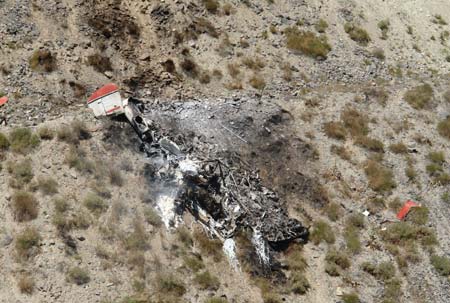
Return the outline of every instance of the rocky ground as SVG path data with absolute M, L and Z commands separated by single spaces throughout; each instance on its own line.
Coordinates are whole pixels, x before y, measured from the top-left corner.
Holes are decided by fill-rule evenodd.
M 450 104 L 449 2 L 443 0 L 419 1 L 273 0 L 237 1 L 134 1 L 122 0 L 94 1 L 62 0 L 58 1 L 0 0 L 0 93 L 11 100 L 0 111 L 8 117 L 9 125 L 0 129 L 12 145 L 1 148 L 0 196 L 2 277 L 0 301 L 7 302 L 191 302 L 449 302 L 450 260 L 437 265 L 436 256 L 449 256 L 448 165 L 450 125 L 445 126 Z M 277 254 L 284 275 L 257 275 L 241 252 L 242 272 L 235 272 L 219 252 L 215 240 L 206 240 L 198 225 L 187 215 L 185 229 L 170 231 L 161 226 L 148 199 L 150 188 L 143 170 L 146 162 L 128 125 L 95 120 L 85 106 L 87 96 L 107 81 L 120 84 L 124 96 L 134 95 L 146 101 L 150 117 L 172 133 L 192 134 L 225 153 L 237 153 L 259 170 L 264 183 L 282 196 L 292 216 L 311 227 L 311 241 L 301 247 L 294 245 Z M 31 194 L 38 203 L 37 213 L 20 220 L 15 207 L 19 190 Z M 400 226 L 395 217 L 398 206 L 410 198 L 424 206 Z M 17 146 L 13 132 L 19 127 L 28 127 L 42 138 L 37 145 L 25 134 L 26 147 Z M 22 241 L 28 227 L 36 229 L 41 236 Z M 93 205 L 86 202 L 89 192 L 100 198 Z M 366 210 L 371 214 L 360 223 L 353 222 Z M 218 284 L 204 278 L 204 271 L 219 279 Z M 49 127 L 52 139 L 42 136 L 41 128 Z M 48 178 L 55 180 L 57 190 L 48 190 Z M 296 39 L 295 31 L 314 34 Z M 313 48 L 300 42 L 311 37 Z M 342 255 L 330 257 L 335 247 Z

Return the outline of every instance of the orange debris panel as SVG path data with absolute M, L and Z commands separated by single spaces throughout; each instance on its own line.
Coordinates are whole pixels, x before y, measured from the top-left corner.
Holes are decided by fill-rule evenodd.
M 102 87 L 98 90 L 94 92 L 88 100 L 87 102 L 88 104 L 100 98 L 104 97 L 113 93 L 117 92 L 119 88 L 118 86 L 112 83 L 111 83 Z
M 411 208 L 416 207 L 421 207 L 421 205 L 414 202 L 410 200 L 407 200 L 404 205 L 401 209 L 397 214 L 397 218 L 400 220 L 402 220 L 407 216 L 411 209 Z
M 1 106 L 8 102 L 8 97 L 4 96 L 5 97 L 1 97 L 0 100 L 0 106 Z

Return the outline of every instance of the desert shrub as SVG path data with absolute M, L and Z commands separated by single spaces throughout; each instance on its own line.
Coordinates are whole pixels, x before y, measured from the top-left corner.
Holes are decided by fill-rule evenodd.
M 436 164 L 441 165 L 445 162 L 445 156 L 444 152 L 440 151 L 435 151 L 437 152 L 431 152 L 428 154 L 428 158 L 431 162 Z
M 398 142 L 390 145 L 389 148 L 393 153 L 398 154 L 404 154 L 408 152 L 407 146 L 403 143 L 402 142 Z
M 33 293 L 35 285 L 35 281 L 34 280 L 31 276 L 27 275 L 21 275 L 18 281 L 18 287 L 21 293 L 25 294 L 30 295 Z
M 401 208 L 403 205 L 400 199 L 400 198 L 397 197 L 390 201 L 388 205 L 390 209 L 394 212 L 398 212 Z
M 329 219 L 334 222 L 338 220 L 342 215 L 342 210 L 340 206 L 336 203 L 332 202 L 327 205 L 325 209 L 325 212 Z
M 326 36 L 317 36 L 311 32 L 300 31 L 297 27 L 292 27 L 285 30 L 286 39 L 286 43 L 287 47 L 293 51 L 299 52 L 317 59 L 327 59 L 327 54 L 331 51 L 331 47 L 328 43 Z
M 197 273 L 194 278 L 194 282 L 198 285 L 200 289 L 205 290 L 211 290 L 215 291 L 220 287 L 220 283 L 218 278 L 210 273 L 209 271 L 206 271 L 201 273 Z
M 41 192 L 45 195 L 52 195 L 57 193 L 58 191 L 58 184 L 56 180 L 51 177 L 39 177 L 38 180 L 38 187 Z
M 216 0 L 202 0 L 203 4 L 208 12 L 215 14 L 218 10 L 220 6 L 218 1 Z
M 396 183 L 395 183 L 393 174 L 391 170 L 383 166 L 377 162 L 373 160 L 368 160 L 365 167 L 365 172 L 368 178 L 369 183 L 369 187 L 373 190 L 379 192 L 384 192 L 389 191 L 396 187 Z
M 90 282 L 90 276 L 89 272 L 85 269 L 78 267 L 73 267 L 68 270 L 66 277 L 67 281 L 75 284 L 80 285 L 86 284 Z
M 156 279 L 157 289 L 161 294 L 166 295 L 172 295 L 176 297 L 180 297 L 183 296 L 186 292 L 186 287 L 184 283 L 173 275 L 171 274 L 160 274 L 162 275 L 158 275 Z
M 191 58 L 187 58 L 186 56 L 180 63 L 180 66 L 183 71 L 189 76 L 193 78 L 197 78 L 199 74 L 200 71 L 198 66 L 196 62 Z
M 343 146 L 332 145 L 330 148 L 330 151 L 335 154 L 339 156 L 340 158 L 344 160 L 349 161 L 351 160 L 351 153 Z
M 325 270 L 329 275 L 334 276 L 338 276 L 341 274 L 342 270 L 344 270 L 350 267 L 350 262 L 347 255 L 344 252 L 336 250 L 335 248 L 331 248 L 327 253 L 325 259 L 326 263 Z
M 433 88 L 428 84 L 423 84 L 407 91 L 404 96 L 405 100 L 415 109 L 422 109 L 429 104 L 432 99 L 434 94 L 433 92 Z
M 108 172 L 108 174 L 109 180 L 111 184 L 120 187 L 124 184 L 124 179 L 123 179 L 121 171 L 117 168 L 115 167 L 111 167 Z
M 361 245 L 360 238 L 358 232 L 355 228 L 347 227 L 344 231 L 344 238 L 346 245 L 347 250 L 352 253 L 355 254 L 359 253 L 361 250 Z
M 216 239 L 210 239 L 204 232 L 196 231 L 194 233 L 194 238 L 195 242 L 204 255 L 212 256 L 215 261 L 217 262 L 221 260 L 223 256 L 222 249 L 222 244 L 220 240 Z
M 387 34 L 390 28 L 390 21 L 386 19 L 387 20 L 381 20 L 378 24 L 379 29 L 381 30 L 382 34 L 381 38 L 384 40 L 388 39 L 387 38 Z
M 39 145 L 40 141 L 38 136 L 32 133 L 31 129 L 25 128 L 15 128 L 10 132 L 9 137 L 10 146 L 13 151 L 23 154 L 29 153 L 33 149 Z
M 262 58 L 256 57 L 255 58 L 249 57 L 244 57 L 246 58 L 242 59 L 242 64 L 251 69 L 257 71 L 262 69 L 265 67 L 265 63 Z
M 201 71 L 199 75 L 199 79 L 198 79 L 200 83 L 205 84 L 207 84 L 211 82 L 211 77 L 208 71 L 204 70 L 202 71 Z
M 186 247 L 191 247 L 193 244 L 193 240 L 191 234 L 187 228 L 183 227 L 179 227 L 176 231 L 176 235 L 178 240 Z
M 40 139 L 45 140 L 52 140 L 54 136 L 54 130 L 49 127 L 45 126 L 43 126 L 39 128 L 37 132 Z
M 447 23 L 444 18 L 440 15 L 434 15 L 432 21 L 434 23 L 440 25 L 447 25 Z
M 371 39 L 367 31 L 360 27 L 354 24 L 350 23 L 346 23 L 344 26 L 345 31 L 353 41 L 355 41 L 359 44 L 363 46 L 367 46 Z
M 38 215 L 38 203 L 35 197 L 30 193 L 23 191 L 16 191 L 12 197 L 12 206 L 14 217 L 18 222 L 29 221 L 35 219 Z
M 401 286 L 401 280 L 396 278 L 392 278 L 384 283 L 384 287 L 382 299 L 383 299 L 383 302 L 398 302 L 402 295 Z
M 219 297 L 211 297 L 213 298 L 209 298 L 204 301 L 204 303 L 228 303 L 227 299 Z
M 0 132 L 0 151 L 4 151 L 8 149 L 9 149 L 10 145 L 10 143 L 8 139 L 5 134 L 4 134 Z
M 56 59 L 54 55 L 48 50 L 36 50 L 29 59 L 29 63 L 30 67 L 33 71 L 42 72 L 51 72 L 55 70 L 56 68 Z
M 197 255 L 194 255 L 190 256 L 185 256 L 183 260 L 184 260 L 184 266 L 194 272 L 197 272 L 203 269 L 205 266 L 201 258 L 201 256 Z
M 431 263 L 439 274 L 443 276 L 449 276 L 450 274 L 450 260 L 448 257 L 442 256 L 432 255 L 430 261 L 431 259 Z
M 383 240 L 391 244 L 403 246 L 404 247 L 412 243 L 418 239 L 423 246 L 433 246 L 437 244 L 436 234 L 430 229 L 426 227 L 413 225 L 409 222 L 397 222 L 389 225 L 385 231 L 382 231 L 381 235 Z
M 304 272 L 308 266 L 306 260 L 303 256 L 302 252 L 301 251 L 301 247 L 296 246 L 294 250 L 295 251 L 290 252 L 287 257 L 287 263 L 289 270 L 299 272 Z
M 313 243 L 316 245 L 320 244 L 321 242 L 325 242 L 329 244 L 333 244 L 335 241 L 335 236 L 333 230 L 329 224 L 322 220 L 321 220 L 314 222 L 312 233 L 311 231 L 310 237 Z
M 412 222 L 413 224 L 420 225 L 424 225 L 428 223 L 429 217 L 429 210 L 427 207 L 424 206 L 420 207 L 413 207 L 407 217 L 408 221 Z
M 323 19 L 320 19 L 315 25 L 315 27 L 316 31 L 320 33 L 324 33 L 328 27 L 328 23 Z
M 368 134 L 369 130 L 368 122 L 369 120 L 367 116 L 361 113 L 355 109 L 347 106 L 341 114 L 341 120 L 343 124 L 347 129 L 352 136 L 365 136 Z
M 96 215 L 99 215 L 106 211 L 108 207 L 104 200 L 101 197 L 94 193 L 90 192 L 86 196 L 83 202 L 85 207 L 89 210 Z
M 133 232 L 126 237 L 124 243 L 126 249 L 136 251 L 134 250 L 139 250 L 143 251 L 148 249 L 149 248 L 148 237 L 143 225 L 141 221 L 139 220 L 134 220 Z
M 7 169 L 13 178 L 13 180 L 11 183 L 12 187 L 17 188 L 21 188 L 27 184 L 33 179 L 34 175 L 32 168 L 32 164 L 31 160 L 28 158 L 18 162 L 14 162 L 10 161 L 7 164 Z
M 234 12 L 234 10 L 233 6 L 229 3 L 226 3 L 222 5 L 222 9 L 225 15 L 229 16 L 230 15 Z
M 240 72 L 239 65 L 235 63 L 230 63 L 227 65 L 227 69 L 230 76 L 235 79 L 239 76 Z
M 437 129 L 440 135 L 448 139 L 450 139 L 450 117 L 448 117 L 442 121 L 438 123 Z
M 384 152 L 384 145 L 380 140 L 368 137 L 369 136 L 358 136 L 355 141 L 356 144 L 370 151 L 382 153 Z
M 296 272 L 294 273 L 293 273 L 289 279 L 289 288 L 291 292 L 302 295 L 306 293 L 310 288 L 311 287 L 309 282 L 306 277 L 302 273 Z
M 345 140 L 347 133 L 347 131 L 342 122 L 328 122 L 324 124 L 324 129 L 325 133 L 328 137 L 340 140 Z
M 249 84 L 254 88 L 260 90 L 264 89 L 264 88 L 266 85 L 266 83 L 263 77 L 257 74 L 254 74 L 249 80 Z
M 113 70 L 111 62 L 109 57 L 104 56 L 98 53 L 97 53 L 87 57 L 87 63 L 88 65 L 93 67 L 95 71 L 102 73 Z
M 147 207 L 144 211 L 144 217 L 146 222 L 155 227 L 160 227 L 163 223 L 160 216 L 158 214 L 155 209 L 151 207 Z
M 385 54 L 383 49 L 379 48 L 375 48 L 374 50 L 373 48 L 372 54 L 374 57 L 380 60 L 385 60 Z
M 359 303 L 361 302 L 357 293 L 352 292 L 350 293 L 344 293 L 341 298 L 343 303 Z
M 74 145 L 78 144 L 80 140 L 86 140 L 91 138 L 90 132 L 85 123 L 79 120 L 73 120 L 70 125 L 64 125 L 60 126 L 57 132 L 57 136 L 59 140 L 70 144 L 74 144 Z
M 41 239 L 39 232 L 35 228 L 29 227 L 17 236 L 15 245 L 15 249 L 19 258 L 22 260 L 27 260 L 35 256 L 38 252 L 39 246 Z
M 65 155 L 65 159 L 63 160 L 70 166 L 68 167 L 74 168 L 78 171 L 84 173 L 93 173 L 95 170 L 95 165 L 92 161 L 88 159 L 86 154 L 81 148 L 73 146 L 71 146 L 69 150 Z

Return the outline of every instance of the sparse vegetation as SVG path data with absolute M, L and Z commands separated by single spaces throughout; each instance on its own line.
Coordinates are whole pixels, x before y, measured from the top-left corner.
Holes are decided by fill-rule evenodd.
M 96 194 L 91 192 L 87 194 L 84 200 L 84 206 L 97 216 L 101 214 L 106 211 L 108 207 L 104 200 L 101 197 Z
M 334 222 L 338 220 L 339 220 L 342 215 L 343 212 L 342 209 L 337 203 L 331 202 L 326 207 L 325 211 L 329 219 Z
M 266 83 L 263 77 L 257 74 L 254 74 L 249 80 L 249 84 L 254 88 L 260 90 L 264 89 L 266 85 Z
M 448 139 L 450 139 L 450 117 L 447 117 L 447 118 L 440 122 L 438 124 L 437 128 L 440 135 Z
M 341 114 L 341 120 L 343 124 L 347 129 L 351 135 L 355 137 L 362 136 L 366 136 L 369 131 L 368 120 L 369 120 L 367 116 L 361 113 L 355 109 L 347 106 Z
M 327 38 L 324 36 L 317 37 L 314 33 L 301 31 L 297 27 L 292 27 L 285 30 L 286 40 L 286 44 L 288 48 L 294 51 L 299 52 L 317 59 L 327 59 L 327 54 L 331 51 L 331 47 L 328 43 Z
M 80 285 L 86 284 L 90 282 L 90 277 L 89 272 L 85 269 L 78 267 L 73 267 L 68 270 L 66 277 L 67 281 L 75 284 Z
M 170 295 L 169 296 L 179 297 L 183 296 L 186 292 L 186 287 L 184 283 L 173 275 L 171 274 L 162 274 L 157 277 L 157 288 L 160 294 L 164 296 Z
M 38 132 L 37 132 L 40 138 L 40 139 L 45 140 L 52 140 L 54 136 L 54 131 L 52 128 L 45 126 L 38 128 Z
M 443 26 L 448 24 L 447 23 L 444 18 L 440 15 L 434 15 L 432 21 L 435 25 L 436 24 Z
M 155 209 L 151 207 L 147 207 L 144 211 L 144 217 L 146 221 L 146 222 L 155 227 L 160 227 L 162 224 L 163 223 L 160 216 L 158 214 Z
M 315 24 L 315 28 L 317 32 L 321 33 L 325 33 L 325 32 L 328 27 L 328 23 L 323 19 L 319 19 L 319 21 Z
M 40 72 L 51 72 L 55 70 L 57 66 L 56 65 L 56 59 L 54 55 L 48 50 L 43 49 L 41 50 L 36 50 L 29 59 L 29 63 L 30 67 L 33 71 Z
M 210 273 L 209 271 L 205 271 L 201 273 L 197 273 L 194 278 L 194 282 L 198 285 L 200 289 L 205 290 L 211 290 L 215 291 L 216 290 L 220 287 L 220 283 L 218 278 Z
M 432 255 L 430 261 L 431 259 L 431 263 L 438 273 L 443 276 L 450 276 L 450 258 L 443 256 Z
M 5 151 L 10 148 L 10 143 L 8 139 L 5 134 L 4 134 L 0 132 L 0 151 Z
M 39 177 L 38 180 L 38 187 L 41 192 L 45 195 L 52 195 L 57 193 L 58 191 L 58 184 L 56 180 L 51 177 Z
M 383 49 L 380 48 L 376 48 L 372 51 L 372 55 L 376 58 L 380 60 L 385 60 L 385 54 Z
M 342 273 L 342 271 L 350 267 L 350 262 L 347 255 L 344 252 L 336 250 L 335 248 L 332 248 L 328 250 L 328 251 L 325 258 L 326 263 L 325 268 L 326 273 L 327 273 L 331 276 L 340 276 Z
M 109 57 L 104 56 L 98 53 L 93 54 L 87 57 L 87 63 L 88 65 L 93 67 L 95 71 L 102 73 L 113 70 L 111 62 Z
M 384 192 L 389 191 L 396 187 L 396 184 L 394 180 L 394 176 L 391 170 L 383 166 L 379 163 L 373 160 L 368 160 L 365 167 L 365 172 L 368 178 L 370 188 L 378 192 Z
M 408 152 L 407 146 L 402 142 L 398 142 L 390 145 L 389 148 L 393 153 L 398 154 L 404 154 Z
M 204 255 L 212 256 L 215 261 L 217 262 L 221 260 L 223 256 L 222 249 L 222 244 L 220 240 L 216 239 L 211 239 L 204 233 L 200 231 L 195 231 L 194 234 L 194 238 L 195 242 L 198 246 Z
M 350 293 L 344 293 L 342 296 L 342 302 L 345 303 L 360 303 L 360 301 L 359 297 L 357 293 L 352 292 Z
M 84 150 L 83 150 L 79 147 L 71 146 L 68 152 L 66 153 L 64 162 L 65 161 L 69 166 L 69 167 L 74 168 L 78 171 L 84 173 L 93 173 L 95 170 L 95 164 L 89 159 L 88 159 L 86 154 Z
M 15 128 L 10 132 L 9 137 L 10 146 L 13 152 L 17 152 L 22 154 L 26 154 L 39 145 L 40 141 L 38 136 L 32 133 L 31 129 L 25 128 Z
M 346 23 L 344 26 L 345 31 L 349 36 L 352 40 L 363 46 L 367 46 L 371 39 L 367 31 L 360 27 L 354 24 L 350 23 Z
M 324 124 L 324 129 L 325 133 L 328 137 L 340 140 L 345 140 L 347 133 L 347 131 L 342 122 L 328 122 Z
M 33 178 L 34 176 L 31 159 L 27 158 L 17 162 L 7 161 L 7 169 L 9 173 L 13 178 L 10 182 L 11 187 L 16 188 L 22 188 L 29 183 Z
M 38 203 L 35 197 L 30 193 L 23 191 L 16 191 L 12 197 L 12 207 L 15 220 L 20 222 L 33 220 L 33 219 L 37 218 L 38 214 Z
M 315 222 L 313 226 L 313 229 L 310 235 L 312 242 L 316 245 L 320 244 L 321 242 L 325 242 L 329 244 L 333 244 L 335 241 L 335 237 L 334 232 L 330 225 L 324 221 L 320 220 L 316 222 Z
M 219 2 L 216 0 L 202 0 L 203 4 L 208 12 L 215 14 L 218 10 L 220 6 Z
M 18 287 L 21 293 L 25 294 L 30 295 L 33 293 L 35 285 L 35 281 L 34 280 L 31 276 L 27 275 L 21 275 L 19 279 L 17 285 L 18 283 Z
M 428 84 L 423 84 L 407 91 L 404 96 L 405 100 L 415 109 L 422 109 L 426 107 L 430 102 L 432 99 L 434 94 L 433 92 L 433 88 Z
M 19 259 L 25 261 L 31 258 L 36 255 L 39 251 L 39 246 L 41 239 L 39 232 L 35 228 L 29 227 L 17 236 L 15 246 L 16 251 Z
M 184 227 L 179 227 L 176 232 L 177 237 L 180 242 L 186 247 L 191 247 L 193 244 L 193 240 L 190 232 Z
M 360 146 L 374 152 L 383 153 L 384 151 L 384 144 L 379 140 L 365 136 L 360 136 L 356 138 L 355 143 Z
M 390 28 L 390 21 L 386 19 L 387 20 L 383 20 L 378 23 L 378 28 L 381 30 L 382 34 L 381 39 L 385 40 L 389 37 L 387 35 Z

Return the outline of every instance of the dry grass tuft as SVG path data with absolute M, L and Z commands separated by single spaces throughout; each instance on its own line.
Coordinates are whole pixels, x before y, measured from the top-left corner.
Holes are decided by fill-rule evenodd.
M 36 50 L 29 59 L 29 63 L 30 67 L 33 71 L 42 72 L 51 72 L 55 70 L 57 66 L 56 65 L 56 59 L 54 55 L 48 50 Z
M 342 122 L 328 122 L 324 124 L 324 131 L 327 136 L 338 140 L 345 140 L 347 133 L 347 131 Z
M 58 191 L 58 184 L 56 180 L 51 177 L 39 177 L 38 180 L 38 187 L 41 192 L 45 195 L 52 195 L 57 193 Z
M 108 207 L 104 200 L 99 196 L 96 194 L 91 192 L 87 194 L 83 202 L 85 207 L 93 213 L 98 216 L 106 211 Z
M 98 53 L 97 53 L 87 57 L 87 64 L 93 67 L 95 71 L 102 73 L 113 70 L 111 62 L 109 58 Z
M 208 271 L 206 271 L 201 273 L 197 273 L 194 278 L 194 282 L 198 285 L 200 289 L 205 290 L 217 291 L 219 289 L 220 285 L 219 279 Z
M 351 107 L 347 107 L 341 114 L 341 120 L 343 124 L 347 129 L 351 135 L 356 137 L 359 136 L 366 136 L 369 131 L 368 120 L 369 122 L 368 116 L 361 113 L 357 110 Z
M 196 244 L 205 256 L 206 255 L 213 257 L 214 261 L 218 262 L 219 261 L 223 258 L 222 248 L 222 244 L 220 240 L 216 239 L 211 239 L 203 232 L 198 230 L 194 232 L 194 239 Z
M 32 151 L 34 148 L 38 146 L 40 142 L 39 137 L 35 134 L 33 134 L 31 130 L 27 128 L 15 128 L 10 132 L 9 137 L 10 147 L 12 151 L 17 152 L 22 154 L 26 154 Z
M 403 142 L 399 142 L 390 145 L 389 148 L 393 153 L 398 154 L 406 154 L 408 151 L 407 147 Z
M 415 109 L 422 109 L 429 104 L 433 97 L 434 96 L 433 89 L 429 84 L 425 84 L 418 86 L 406 92 L 404 96 L 405 100 Z
M 437 129 L 440 135 L 448 139 L 450 139 L 450 117 L 448 117 L 442 121 L 438 123 Z
M 30 295 L 33 293 L 35 285 L 35 281 L 34 280 L 31 276 L 27 275 L 21 275 L 17 283 L 19 289 L 21 293 L 25 294 Z
M 433 255 L 432 257 L 431 255 L 431 263 L 438 273 L 442 276 L 450 276 L 450 260 L 448 257 L 442 256 Z
M 323 220 L 319 220 L 314 223 L 312 233 L 311 231 L 310 238 L 315 245 L 317 245 L 321 243 L 321 242 L 325 242 L 329 244 L 333 244 L 335 241 L 335 237 L 334 232 L 330 225 L 324 221 Z
M 263 77 L 257 74 L 254 74 L 249 80 L 249 84 L 254 88 L 260 90 L 264 89 L 266 85 L 266 83 Z
M 367 46 L 371 39 L 367 31 L 360 27 L 354 24 L 350 23 L 346 23 L 344 26 L 345 31 L 353 41 L 355 41 L 359 44 L 363 46 Z
M 327 59 L 327 54 L 331 51 L 331 47 L 328 43 L 326 36 L 317 36 L 311 32 L 300 31 L 297 27 L 292 27 L 285 30 L 286 39 L 286 43 L 287 47 L 293 51 L 300 52 L 304 54 L 312 57 L 316 59 Z
M 366 164 L 365 171 L 369 181 L 369 185 L 372 190 L 379 192 L 384 192 L 389 191 L 396 187 L 396 184 L 394 180 L 394 176 L 391 170 L 383 166 L 377 162 L 373 160 L 368 160 Z
M 0 132 L 0 151 L 5 151 L 9 149 L 10 145 L 10 143 L 6 135 Z
M 202 0 L 203 4 L 208 12 L 215 14 L 218 10 L 220 6 L 219 2 L 216 0 Z
M 19 258 L 24 261 L 28 260 L 36 255 L 39 251 L 39 246 L 41 239 L 39 232 L 34 228 L 27 228 L 20 234 L 16 238 L 15 249 Z
M 45 126 L 43 126 L 39 128 L 37 132 L 40 139 L 45 140 L 52 140 L 54 136 L 54 131 L 52 128 Z
M 18 162 L 7 161 L 7 169 L 13 178 L 10 182 L 10 185 L 14 188 L 22 188 L 32 180 L 34 176 L 31 159 L 28 158 Z
M 342 271 L 350 267 L 350 261 L 348 257 L 345 252 L 336 250 L 335 248 L 331 248 L 327 253 L 325 259 L 326 263 L 325 268 L 326 273 L 327 273 L 331 276 L 340 276 L 342 273 Z
M 18 222 L 30 221 L 38 217 L 38 202 L 34 196 L 30 193 L 23 191 L 16 191 L 12 197 L 12 207 L 15 220 L 20 221 Z
M 90 276 L 88 270 L 78 267 L 73 267 L 68 270 L 68 271 L 66 275 L 66 280 L 77 285 L 81 285 L 86 284 L 90 282 Z

